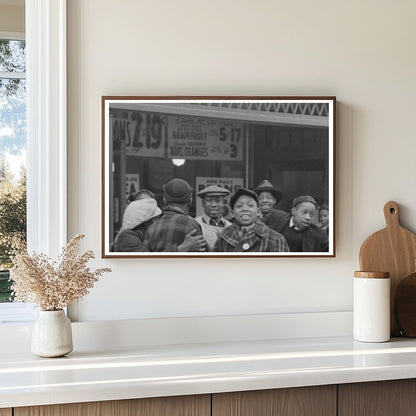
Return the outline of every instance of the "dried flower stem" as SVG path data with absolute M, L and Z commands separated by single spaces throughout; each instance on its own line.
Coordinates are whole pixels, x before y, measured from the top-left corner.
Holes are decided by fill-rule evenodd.
M 103 268 L 92 271 L 87 267 L 88 260 L 95 258 L 93 252 L 89 251 L 78 255 L 80 240 L 84 239 L 84 235 L 76 235 L 63 249 L 58 261 L 54 261 L 44 254 L 35 254 L 29 255 L 26 250 L 16 254 L 13 260 L 13 266 L 10 271 L 10 278 L 13 282 L 12 289 L 16 295 L 13 301 L 33 303 L 43 310 L 59 310 L 69 305 L 72 301 L 80 299 L 89 292 L 101 275 L 106 272 L 110 272 L 111 268 Z

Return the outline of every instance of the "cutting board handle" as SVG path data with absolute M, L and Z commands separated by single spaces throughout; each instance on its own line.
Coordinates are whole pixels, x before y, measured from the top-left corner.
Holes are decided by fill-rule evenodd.
M 384 214 L 387 228 L 388 227 L 396 227 L 400 226 L 399 219 L 399 207 L 397 203 L 393 201 L 390 201 L 385 204 L 384 209 Z

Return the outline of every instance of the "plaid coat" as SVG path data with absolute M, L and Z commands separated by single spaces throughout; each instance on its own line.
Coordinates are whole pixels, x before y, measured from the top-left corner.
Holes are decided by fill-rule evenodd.
M 177 251 L 177 246 L 183 242 L 186 234 L 194 229 L 198 229 L 196 235 L 202 235 L 202 231 L 200 226 L 195 219 L 188 215 L 185 211 L 178 207 L 174 206 L 167 206 L 164 210 L 163 215 L 154 223 L 147 230 L 145 238 L 145 243 L 151 252 L 173 251 Z
M 225 228 L 217 240 L 214 247 L 214 251 L 219 252 L 286 252 L 290 251 L 286 241 L 282 234 L 276 232 L 261 222 L 257 222 L 254 227 L 242 238 L 239 236 L 237 228 L 235 224 L 229 226 Z

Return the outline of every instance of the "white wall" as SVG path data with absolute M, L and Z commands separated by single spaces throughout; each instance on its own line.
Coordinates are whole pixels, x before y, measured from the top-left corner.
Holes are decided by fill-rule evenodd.
M 0 0 L 0 32 L 25 32 L 25 23 L 24 2 L 15 0 L 17 1 L 13 1 L 5 2 L 6 4 L 2 4 L 4 2 Z
M 348 2 L 317 0 L 280 1 L 217 0 L 137 1 L 68 0 L 68 43 L 69 237 L 79 232 L 86 234 L 84 248 L 92 249 L 98 257 L 93 266 L 110 266 L 114 271 L 104 277 L 72 313 L 73 319 L 89 320 L 182 316 L 352 310 L 352 274 L 358 267 L 358 252 L 364 238 L 384 225 L 383 204 L 394 199 L 400 204 L 402 224 L 416 231 L 415 163 L 416 59 L 416 27 L 414 20 L 416 5 L 415 1 L 355 0 Z M 336 206 L 337 255 L 335 259 L 101 259 L 101 125 L 100 96 L 105 95 L 247 95 L 336 95 L 338 100 Z

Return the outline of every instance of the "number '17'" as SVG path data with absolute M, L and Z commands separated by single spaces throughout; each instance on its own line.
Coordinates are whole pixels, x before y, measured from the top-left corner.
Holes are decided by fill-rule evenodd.
M 241 128 L 230 128 L 230 141 L 233 142 L 239 142 L 241 137 Z M 219 136 L 220 141 L 225 141 L 227 140 L 229 136 L 228 136 L 226 127 L 221 127 L 220 130 L 220 138 Z

